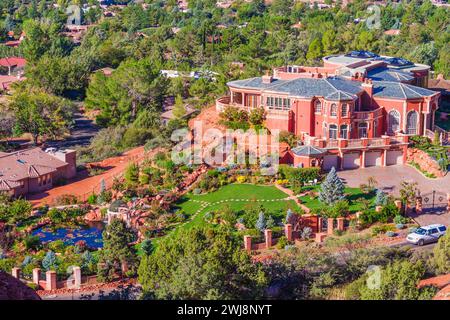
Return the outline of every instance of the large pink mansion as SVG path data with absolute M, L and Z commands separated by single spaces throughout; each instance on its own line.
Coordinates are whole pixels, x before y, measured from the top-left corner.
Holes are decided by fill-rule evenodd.
M 304 167 L 319 166 L 326 170 L 332 167 L 339 169 L 348 169 L 371 166 L 384 166 L 405 163 L 409 135 L 424 135 L 433 129 L 435 114 L 438 104 L 439 93 L 426 89 L 428 82 L 429 66 L 414 64 L 402 58 L 382 57 L 367 51 L 354 51 L 348 54 L 323 57 L 324 67 L 312 67 L 290 66 L 275 68 L 272 75 L 228 82 L 230 95 L 217 100 L 216 108 L 219 112 L 228 104 L 249 110 L 261 106 L 267 111 L 266 125 L 269 130 L 276 129 L 292 132 L 300 138 L 304 144 L 291 150 L 282 157 L 281 161 Z

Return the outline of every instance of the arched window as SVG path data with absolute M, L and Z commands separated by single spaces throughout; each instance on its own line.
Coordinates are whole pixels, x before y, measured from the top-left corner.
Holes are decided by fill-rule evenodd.
M 322 111 L 322 104 L 320 100 L 316 100 L 315 105 L 315 113 L 321 113 Z
M 329 127 L 329 138 L 332 139 L 337 139 L 337 125 L 333 124 L 332 123 Z
M 340 138 L 344 139 L 348 139 L 348 126 L 346 125 L 341 125 L 340 128 Z
M 418 134 L 417 133 L 417 124 L 418 116 L 417 112 L 413 111 L 412 111 L 407 114 L 407 116 L 406 133 L 412 135 Z
M 330 115 L 333 116 L 337 116 L 337 105 L 333 103 L 331 106 L 330 111 Z
M 348 115 L 348 104 L 344 103 L 343 105 L 342 103 L 341 116 L 343 117 L 347 117 Z
M 367 132 L 368 126 L 366 122 L 360 122 L 358 126 L 358 130 L 359 138 L 367 138 Z
M 391 110 L 389 113 L 388 118 L 388 133 L 391 134 L 395 134 L 395 132 L 399 130 L 400 126 L 400 116 L 399 112 L 395 110 Z

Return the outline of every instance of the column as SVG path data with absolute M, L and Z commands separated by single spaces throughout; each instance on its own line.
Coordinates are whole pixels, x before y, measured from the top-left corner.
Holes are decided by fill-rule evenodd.
M 49 291 L 52 290 L 56 290 L 57 288 L 57 275 L 55 271 L 47 271 L 46 274 L 46 287 L 45 289 Z
M 20 279 L 21 271 L 21 269 L 16 267 L 12 268 L 12 273 L 11 273 L 14 278 L 19 279 Z
M 81 271 L 80 267 L 76 266 L 77 267 L 73 267 L 73 271 L 74 283 L 75 288 L 80 288 L 81 286 Z
M 423 207 L 422 206 L 422 198 L 423 197 L 420 196 L 416 197 L 416 203 L 415 207 L 416 211 L 417 214 L 421 214 L 422 212 Z
M 365 168 L 365 159 L 366 153 L 363 149 L 363 151 L 361 151 L 360 158 L 360 166 L 361 168 Z
M 35 268 L 32 270 L 32 274 L 33 282 L 34 284 L 39 285 L 40 275 L 40 273 L 41 269 L 39 268 Z
M 399 210 L 401 213 L 402 209 L 402 202 L 399 200 L 395 200 L 394 202 L 396 206 Z
M 341 231 L 344 231 L 344 219 L 346 218 L 340 217 L 338 218 L 337 219 L 337 229 Z
M 285 235 L 288 241 L 292 241 L 292 224 L 285 224 Z
M 264 231 L 265 237 L 266 248 L 269 249 L 272 245 L 272 230 L 268 229 L 267 229 Z
M 328 218 L 327 221 L 327 233 L 328 235 L 332 235 L 333 234 L 334 226 L 334 219 L 332 218 Z
M 427 135 L 426 130 L 428 129 L 427 127 L 428 117 L 428 113 L 423 113 L 423 135 L 425 136 Z
M 386 149 L 384 150 L 383 151 L 381 155 L 382 159 L 382 166 L 385 167 L 387 162 L 386 163 L 387 155 L 387 151 Z
M 318 231 L 317 231 L 318 233 L 322 232 L 323 224 L 323 219 L 322 217 L 318 217 Z
M 250 252 L 252 249 L 252 237 L 248 235 L 245 235 L 244 238 L 244 247 L 246 251 Z

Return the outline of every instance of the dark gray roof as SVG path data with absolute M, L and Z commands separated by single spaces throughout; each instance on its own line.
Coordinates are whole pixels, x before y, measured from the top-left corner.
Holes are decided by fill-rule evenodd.
M 393 98 L 402 99 L 411 99 L 424 97 L 429 96 L 436 94 L 436 92 L 426 89 L 408 84 L 398 82 L 380 81 L 374 81 L 374 96 L 379 97 Z
M 377 68 L 372 70 L 368 71 L 368 77 L 375 81 L 386 81 L 397 82 L 410 81 L 414 79 L 414 76 L 409 72 L 404 72 L 395 70 L 388 68 Z
M 286 93 L 292 96 L 297 96 L 310 98 L 317 96 L 326 97 L 332 100 L 337 100 L 340 98 L 347 100 L 357 96 L 355 95 L 362 91 L 360 83 L 335 77 L 333 78 L 301 78 L 290 80 L 284 80 L 274 79 L 271 83 L 263 84 L 261 77 L 242 80 L 232 81 L 227 84 L 232 87 L 247 89 L 259 89 L 263 91 L 273 91 L 275 92 Z
M 321 154 L 323 154 L 327 151 L 326 150 L 312 146 L 308 145 L 306 146 L 299 146 L 295 148 L 292 149 L 292 151 L 295 155 L 300 156 L 323 155 Z

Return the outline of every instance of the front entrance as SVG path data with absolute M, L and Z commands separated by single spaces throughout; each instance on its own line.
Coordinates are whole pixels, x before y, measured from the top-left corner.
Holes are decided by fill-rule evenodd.
M 360 167 L 360 153 L 358 152 L 356 153 L 346 153 L 344 154 L 342 159 L 343 163 L 343 169 L 355 169 Z
M 448 201 L 447 200 L 447 196 L 445 193 L 434 190 L 432 192 L 421 195 L 422 197 L 422 204 L 423 212 L 426 213 L 426 212 L 431 213 L 439 213 L 437 214 L 445 213 L 447 210 Z

